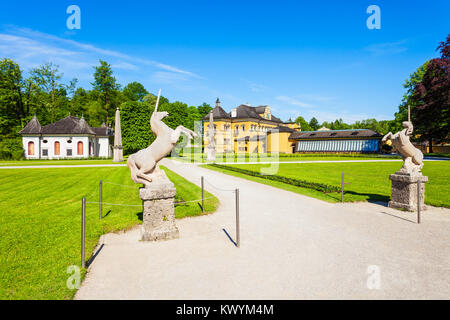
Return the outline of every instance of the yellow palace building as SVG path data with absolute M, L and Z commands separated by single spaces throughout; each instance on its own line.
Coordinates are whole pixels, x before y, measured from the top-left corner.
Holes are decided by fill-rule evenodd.
M 295 150 L 296 141 L 289 139 L 290 135 L 295 132 L 300 131 L 299 125 L 293 122 L 285 123 L 278 118 L 271 114 L 271 110 L 269 106 L 261 106 L 253 107 L 247 104 L 243 104 L 233 109 L 228 114 L 221 106 L 220 100 L 217 99 L 215 108 L 212 110 L 215 133 L 215 140 L 216 152 L 221 153 L 293 153 Z M 204 130 L 204 147 L 208 147 L 209 114 L 203 118 Z

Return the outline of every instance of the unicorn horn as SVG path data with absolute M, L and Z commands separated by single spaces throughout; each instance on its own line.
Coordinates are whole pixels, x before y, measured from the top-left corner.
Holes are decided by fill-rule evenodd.
M 156 103 L 155 110 L 154 112 L 157 112 L 158 107 L 160 98 L 161 90 L 160 88 L 158 94 L 158 95 Z

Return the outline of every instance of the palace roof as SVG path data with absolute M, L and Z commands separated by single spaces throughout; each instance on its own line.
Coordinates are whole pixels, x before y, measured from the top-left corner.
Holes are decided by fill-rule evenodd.
M 230 117 L 228 113 L 221 107 L 220 106 L 216 106 L 216 107 L 212 109 L 213 114 L 213 118 L 216 119 L 229 119 Z M 202 119 L 205 120 L 209 120 L 209 113 Z
M 20 132 L 19 130 L 19 134 L 40 134 L 42 127 L 38 120 L 37 119 L 35 115 Z
M 50 135 L 69 134 L 82 134 L 100 136 L 108 136 L 112 135 L 112 129 L 104 126 L 98 128 L 94 128 L 90 127 L 83 117 L 79 118 L 73 116 L 69 116 L 56 122 L 42 127 L 35 116 L 19 133 L 23 135 L 32 134 Z
M 280 119 L 272 115 L 271 114 L 271 119 L 265 119 L 259 115 L 264 113 L 267 106 L 261 106 L 253 107 L 248 105 L 242 104 L 236 108 L 236 115 L 234 118 L 231 111 L 230 113 L 225 112 L 223 108 L 219 106 L 217 106 L 212 110 L 214 119 L 254 119 L 259 121 L 262 120 L 280 123 L 283 123 Z M 205 120 L 209 120 L 209 114 L 202 119 Z
M 298 140 L 307 139 L 311 140 L 318 139 L 348 138 L 352 139 L 365 138 L 380 138 L 381 136 L 380 134 L 372 130 L 368 129 L 350 129 L 346 130 L 337 130 L 315 131 L 306 131 L 294 132 L 290 135 L 289 139 L 294 139 Z

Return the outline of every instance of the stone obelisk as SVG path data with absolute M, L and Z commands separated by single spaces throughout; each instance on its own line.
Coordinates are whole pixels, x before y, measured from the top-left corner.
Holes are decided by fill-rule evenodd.
M 216 152 L 215 137 L 215 133 L 213 116 L 213 112 L 212 110 L 209 114 L 209 118 L 208 139 L 208 145 L 206 148 L 206 160 L 215 162 L 216 158 Z
M 113 157 L 113 162 L 123 162 L 123 150 L 121 133 L 120 114 L 119 108 L 116 109 L 115 118 L 115 129 L 114 136 Z

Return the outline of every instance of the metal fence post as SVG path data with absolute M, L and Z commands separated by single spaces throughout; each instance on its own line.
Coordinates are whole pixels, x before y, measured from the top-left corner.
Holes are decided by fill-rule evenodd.
M 100 180 L 99 189 L 99 217 L 101 221 L 102 218 L 102 180 Z
M 84 196 L 82 199 L 82 228 L 81 247 L 81 264 L 84 269 L 85 267 L 85 226 L 86 220 L 86 199 Z
M 202 210 L 203 214 L 205 212 L 204 197 L 204 178 L 202 175 L 201 179 L 201 183 L 202 195 Z
M 239 189 L 237 189 L 235 190 L 236 206 L 236 245 L 239 249 L 240 245 L 240 235 L 239 218 Z
M 420 217 L 421 211 L 420 213 L 421 207 L 421 192 L 420 187 L 421 189 L 420 179 L 418 179 L 417 182 L 417 223 L 420 224 Z
M 341 183 L 341 202 L 344 203 L 344 172 L 342 172 Z

